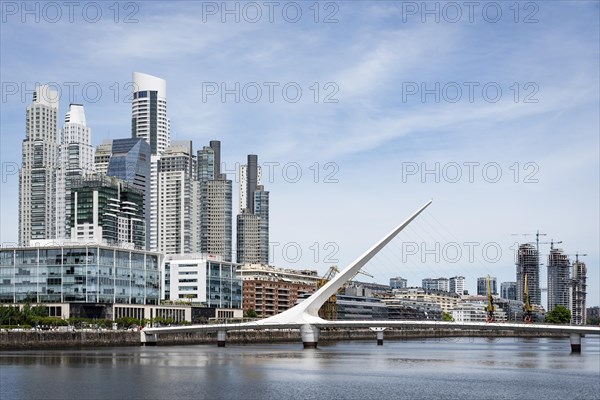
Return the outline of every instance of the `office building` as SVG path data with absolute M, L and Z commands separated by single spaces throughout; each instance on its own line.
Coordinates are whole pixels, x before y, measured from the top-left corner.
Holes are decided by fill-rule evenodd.
M 87 242 L 139 249 L 146 249 L 144 198 L 144 192 L 130 184 L 108 176 L 97 174 L 83 177 L 73 181 L 70 206 L 71 210 L 71 230 L 70 237 L 72 241 Z
M 217 257 L 212 257 L 201 254 L 173 254 L 165 256 L 165 265 L 163 273 L 163 290 L 160 297 L 165 300 L 176 301 L 182 300 L 200 304 L 205 307 L 223 309 L 242 309 L 242 280 L 237 271 L 237 265 L 233 263 L 224 261 Z
M 221 155 L 220 150 L 220 141 L 211 141 L 209 146 L 204 146 L 202 150 L 198 150 L 197 161 L 197 178 L 199 186 L 200 196 L 199 204 L 200 208 L 200 219 L 199 230 L 200 252 L 208 254 L 222 256 L 225 261 L 231 261 L 232 257 L 232 181 L 226 179 L 226 175 L 221 173 L 220 164 Z
M 422 288 L 428 290 L 437 290 L 442 291 L 449 292 L 449 279 L 441 277 L 439 278 L 426 278 L 422 280 Z
M 257 155 L 248 155 L 248 161 L 246 167 L 245 178 L 245 182 L 241 182 L 240 185 L 245 185 L 245 196 L 246 202 L 245 206 L 237 217 L 237 262 L 241 264 L 249 263 L 254 264 L 268 264 L 269 258 L 269 192 L 264 190 L 264 186 L 257 184 L 258 178 Z
M 66 303 L 75 302 L 79 303 L 132 304 L 158 304 L 161 255 L 144 251 L 111 247 L 99 244 L 70 244 L 61 246 L 43 246 L 32 248 L 8 248 L 0 249 L 0 303 L 21 303 L 28 300 L 34 303 Z
M 570 262 L 568 256 L 560 249 L 551 248 L 548 258 L 547 271 L 548 293 L 548 312 L 558 305 L 562 305 L 568 309 L 570 308 L 571 282 L 570 275 Z
M 84 108 L 82 104 L 71 104 L 65 118 L 65 122 L 61 132 L 61 143 L 59 147 L 58 160 L 56 167 L 56 209 L 55 238 L 64 240 L 70 236 L 70 206 L 72 181 L 85 176 L 94 172 L 94 149 L 91 145 L 90 129 L 86 124 Z
M 517 300 L 525 302 L 525 279 L 527 276 L 527 283 L 529 299 L 531 304 L 541 305 L 541 292 L 539 284 L 539 255 L 535 246 L 530 243 L 520 244 L 516 258 L 517 295 Z
M 571 323 L 575 325 L 585 325 L 587 322 L 586 303 L 587 289 L 587 269 L 585 263 L 577 260 L 573 265 L 573 276 L 571 284 L 572 285 L 571 304 Z
M 144 194 L 145 227 L 149 227 L 150 221 L 150 185 L 151 171 L 150 160 L 151 158 L 150 147 L 144 139 L 134 138 L 128 138 L 126 139 L 117 139 L 112 142 L 111 153 L 106 174 L 111 177 L 115 177 L 142 191 Z M 146 249 L 150 249 L 150 238 L 149 229 L 146 229 Z
M 487 277 L 481 277 L 477 278 L 477 295 L 482 296 L 487 296 Z M 495 277 L 490 277 L 490 286 L 491 294 L 494 295 L 498 295 L 497 286 L 497 278 Z
M 501 285 L 501 298 L 509 300 L 517 300 L 517 283 L 515 282 L 502 282 Z
M 195 160 L 193 156 L 191 140 L 172 143 L 164 152 L 159 162 L 158 175 L 158 206 L 157 210 L 158 220 L 158 239 L 157 246 L 159 251 L 168 254 L 175 254 L 198 253 L 199 245 L 196 241 L 197 237 L 194 233 L 197 229 L 198 222 L 197 209 L 193 208 L 194 199 L 199 198 L 198 187 L 194 180 L 195 172 Z
M 158 181 L 159 161 L 162 155 L 170 145 L 170 122 L 167 114 L 166 81 L 160 78 L 134 71 L 132 79 L 134 87 L 132 105 L 132 138 L 143 138 L 150 145 L 151 155 L 151 169 L 150 210 L 150 249 L 155 250 L 159 249 L 159 220 L 159 200 Z
M 407 279 L 405 279 L 401 277 L 393 277 L 395 278 L 390 278 L 390 287 L 391 289 L 395 289 L 406 288 L 407 286 Z
M 451 277 L 449 280 L 449 290 L 451 293 L 455 293 L 461 295 L 465 294 L 464 284 L 465 278 L 464 276 L 454 276 L 456 277 Z
M 22 164 L 19 175 L 19 244 L 23 246 L 33 245 L 36 240 L 51 239 L 56 235 L 55 227 L 56 193 L 54 176 L 57 154 L 58 122 L 58 106 L 59 102 L 58 93 L 47 85 L 36 86 L 33 96 L 33 102 L 27 107 L 26 116 L 26 137 L 22 143 Z

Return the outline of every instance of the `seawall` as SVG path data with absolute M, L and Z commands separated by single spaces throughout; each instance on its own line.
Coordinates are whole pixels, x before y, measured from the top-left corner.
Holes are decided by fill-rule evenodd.
M 5 331 L 0 333 L 0 351 L 11 350 L 58 349 L 97 347 L 140 346 L 140 332 L 124 331 L 81 331 L 67 332 L 45 331 Z M 384 334 L 385 340 L 392 339 L 402 339 L 437 338 L 445 340 L 461 337 L 481 337 L 492 338 L 515 337 L 568 337 L 568 335 L 552 334 L 539 334 L 528 332 L 506 331 L 493 332 L 489 331 L 441 329 L 418 330 L 414 329 L 387 329 Z M 227 333 L 227 343 L 234 344 L 267 343 L 301 343 L 299 330 L 278 330 L 252 331 L 232 331 Z M 217 338 L 217 332 L 197 332 L 193 333 L 175 333 L 159 335 L 157 345 L 208 344 L 216 344 Z M 370 330 L 322 329 L 320 335 L 319 343 L 343 340 L 376 340 L 376 333 Z

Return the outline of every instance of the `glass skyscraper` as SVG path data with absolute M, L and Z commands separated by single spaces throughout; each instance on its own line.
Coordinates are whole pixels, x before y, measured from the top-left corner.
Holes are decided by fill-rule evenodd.
M 147 228 L 150 226 L 150 206 L 151 154 L 150 147 L 144 139 L 138 138 L 132 138 L 128 139 L 117 139 L 112 142 L 112 154 L 108 166 L 107 175 L 118 178 L 123 181 L 130 183 L 134 187 L 140 189 L 144 194 L 145 224 Z M 150 244 L 150 231 L 146 229 L 145 247 L 149 250 Z

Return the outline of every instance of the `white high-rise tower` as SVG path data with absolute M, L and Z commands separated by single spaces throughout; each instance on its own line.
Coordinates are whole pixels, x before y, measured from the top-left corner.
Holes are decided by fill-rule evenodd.
M 61 143 L 59 149 L 59 157 L 56 169 L 56 238 L 64 239 L 70 236 L 70 217 L 71 189 L 73 180 L 84 176 L 94 171 L 94 149 L 91 145 L 90 129 L 86 124 L 84 108 L 82 104 L 71 104 L 65 118 L 65 123 L 61 132 Z
M 150 250 L 157 251 L 158 246 L 158 164 L 161 156 L 170 144 L 170 122 L 167 116 L 166 80 L 139 72 L 133 72 L 132 128 L 132 137 L 144 138 L 151 147 L 151 179 L 150 202 Z
M 53 239 L 55 232 L 54 228 L 55 210 L 55 185 L 54 172 L 57 150 L 58 124 L 58 111 L 59 97 L 57 92 L 47 85 L 39 85 L 34 91 L 32 104 L 27 107 L 26 118 L 26 137 L 23 141 L 22 148 L 23 159 L 19 177 L 19 244 L 27 247 L 39 239 Z

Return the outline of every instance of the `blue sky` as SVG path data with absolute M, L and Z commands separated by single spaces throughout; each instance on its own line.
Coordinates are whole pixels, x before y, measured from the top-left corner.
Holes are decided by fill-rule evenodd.
M 235 166 L 254 152 L 270 171 L 262 182 L 271 193 L 271 233 L 273 265 L 317 269 L 323 274 L 331 264 L 346 265 L 431 197 L 435 203 L 365 268 L 378 282 L 386 282 L 392 276 L 405 276 L 411 285 L 419 285 L 423 277 L 464 275 L 470 292 L 475 292 L 476 278 L 490 274 L 502 281 L 515 281 L 513 242 L 533 240 L 533 236 L 512 236 L 516 233 L 547 233 L 543 241 L 558 240 L 568 254 L 587 253 L 589 305 L 599 305 L 599 10 L 597 1 L 560 2 L 482 2 L 472 11 L 463 3 L 426 3 L 429 10 L 439 9 L 439 20 L 424 11 L 422 2 L 277 2 L 269 22 L 269 8 L 263 3 L 227 3 L 235 13 L 226 15 L 222 2 L 189 2 L 163 4 L 157 2 L 119 3 L 119 15 L 107 2 L 95 23 L 95 9 L 84 2 L 73 13 L 73 23 L 64 7 L 61 16 L 39 3 L 39 18 L 3 4 L 0 69 L 2 85 L 0 152 L 3 167 L 0 242 L 17 242 L 18 178 L 12 171 L 20 162 L 21 142 L 25 135 L 25 110 L 35 83 L 56 82 L 61 89 L 60 118 L 64 118 L 70 101 L 84 103 L 93 144 L 130 135 L 130 75 L 135 70 L 166 78 L 173 140 L 193 140 L 196 149 L 214 138 L 222 141 L 222 158 L 236 185 Z M 238 82 L 239 103 L 231 92 L 222 99 L 222 87 L 234 91 Z M 540 245 L 542 255 L 548 254 L 549 244 Z M 263 16 L 252 23 L 258 9 Z M 541 286 L 546 286 L 544 265 Z

